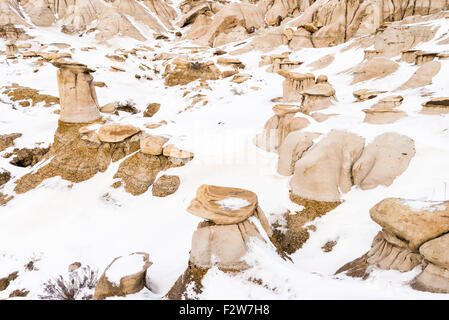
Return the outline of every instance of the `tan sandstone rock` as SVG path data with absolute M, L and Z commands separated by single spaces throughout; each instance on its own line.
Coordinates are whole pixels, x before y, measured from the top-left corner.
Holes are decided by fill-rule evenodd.
M 441 235 L 449 231 L 449 223 L 446 217 L 449 211 L 449 202 L 433 201 L 408 200 L 397 198 L 389 198 L 383 200 L 374 206 L 370 211 L 371 218 L 380 225 L 388 232 L 403 240 L 407 245 L 410 250 L 415 251 L 424 243 Z
M 294 173 L 290 183 L 292 194 L 299 197 L 318 201 L 335 202 L 340 200 L 340 192 L 345 193 L 349 191 L 352 186 L 352 176 L 351 169 L 354 162 L 361 156 L 364 146 L 364 139 L 359 136 L 348 132 L 333 130 L 324 138 L 307 151 L 303 155 L 296 163 Z
M 98 131 L 98 136 L 101 142 L 110 142 L 114 143 L 122 141 L 140 132 L 140 129 L 132 126 L 127 125 L 113 124 L 108 124 L 101 127 Z
M 277 172 L 282 175 L 287 176 L 292 175 L 294 172 L 295 164 L 303 155 L 313 144 L 313 140 L 319 137 L 321 135 L 319 133 L 315 133 L 298 131 L 294 131 L 287 135 L 287 136 L 282 143 L 279 149 L 279 156 Z
M 147 253 L 137 252 L 128 256 L 115 258 L 106 269 L 100 278 L 96 286 L 94 296 L 94 300 L 102 300 L 108 297 L 115 296 L 125 296 L 129 294 L 137 293 L 143 289 L 145 285 L 146 271 L 152 264 Z M 131 267 L 128 265 L 131 263 L 135 264 Z M 125 261 L 126 260 L 130 260 L 130 262 Z
M 101 117 L 98 104 L 95 88 L 93 85 L 93 78 L 90 74 L 93 70 L 89 69 L 86 65 L 81 64 L 55 61 L 53 65 L 59 68 L 57 72 L 61 108 L 60 119 L 61 121 L 73 123 L 85 123 L 95 121 Z
M 441 67 L 441 63 L 437 61 L 431 61 L 426 63 L 419 67 L 417 71 L 412 75 L 408 81 L 398 88 L 398 90 L 402 90 L 411 89 L 422 87 L 431 84 L 434 76 L 439 73 Z
M 359 185 L 363 190 L 374 188 L 380 185 L 388 186 L 392 184 L 395 178 L 403 173 L 407 168 L 411 160 L 415 154 L 415 148 L 413 140 L 406 136 L 395 133 L 385 133 L 380 135 L 371 143 L 365 148 L 360 158 L 353 164 L 352 172 L 354 184 Z

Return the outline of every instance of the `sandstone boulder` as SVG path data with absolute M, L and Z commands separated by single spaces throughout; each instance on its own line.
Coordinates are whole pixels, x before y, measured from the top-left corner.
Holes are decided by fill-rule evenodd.
M 123 141 L 128 138 L 140 132 L 140 129 L 133 126 L 116 124 L 108 124 L 101 127 L 98 131 L 98 137 L 100 141 L 105 142 L 114 143 Z
M 352 172 L 354 184 L 359 185 L 363 190 L 375 188 L 380 185 L 388 186 L 392 184 L 395 178 L 403 173 L 407 168 L 411 160 L 415 154 L 415 148 L 413 140 L 406 136 L 395 133 L 384 133 L 378 137 L 364 149 L 362 155 L 353 165 Z
M 340 192 L 345 193 L 351 189 L 352 185 L 352 174 L 351 170 L 353 163 L 361 157 L 365 142 L 363 138 L 349 132 L 333 130 L 325 137 L 303 154 L 303 156 L 296 162 L 293 176 L 290 183 L 292 194 L 299 197 L 319 201 L 335 202 L 340 200 Z
M 138 252 L 129 255 L 115 258 L 106 269 L 100 278 L 95 288 L 94 300 L 102 300 L 108 297 L 115 296 L 125 296 L 129 294 L 137 293 L 143 289 L 145 285 L 146 271 L 152 265 L 148 253 Z
M 160 109 L 161 105 L 158 103 L 150 103 L 149 105 L 148 103 L 146 110 L 144 112 L 143 116 L 146 117 L 151 117 L 155 115 Z
M 157 136 L 149 136 L 141 139 L 140 144 L 141 152 L 145 154 L 154 155 L 158 156 L 162 154 L 163 152 L 163 146 L 168 140 L 169 139 L 163 137 Z
M 177 176 L 168 175 L 164 175 L 159 178 L 156 181 L 153 185 L 152 191 L 152 195 L 154 196 L 161 197 L 165 197 L 174 193 L 178 190 L 180 183 L 180 178 Z
M 449 202 L 431 201 L 408 200 L 396 198 L 389 198 L 383 200 L 374 206 L 370 211 L 371 218 L 377 223 L 382 226 L 384 230 L 405 242 L 410 250 L 415 251 L 424 243 L 441 235 L 449 231 L 449 223 L 446 218 L 449 211 Z
M 282 143 L 279 150 L 279 157 L 277 171 L 280 174 L 286 176 L 292 175 L 294 172 L 295 164 L 303 155 L 313 144 L 313 140 L 319 137 L 321 134 L 315 133 L 298 131 L 294 131 L 287 135 L 287 136 Z
M 157 156 L 141 152 L 137 152 L 123 161 L 120 165 L 118 170 L 114 177 L 114 178 L 119 179 L 125 184 L 125 190 L 135 196 L 145 193 L 154 182 L 158 174 L 162 171 L 172 167 L 176 167 L 183 164 L 171 162 L 169 158 L 162 156 Z M 120 186 L 121 183 L 116 184 L 113 186 Z

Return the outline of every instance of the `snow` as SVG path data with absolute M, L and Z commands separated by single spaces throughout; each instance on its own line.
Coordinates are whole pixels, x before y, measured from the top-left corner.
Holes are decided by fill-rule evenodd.
M 24 194 L 14 194 L 15 181 L 30 170 L 10 165 L 10 159 L 0 157 L 0 168 L 10 171 L 14 178 L 1 188 L 1 192 L 14 195 L 14 199 L 0 209 L 0 278 L 18 270 L 20 275 L 5 291 L 0 292 L 0 299 L 7 298 L 12 290 L 26 288 L 30 290 L 29 299 L 39 298 L 45 281 L 67 273 L 67 266 L 75 261 L 103 271 L 115 257 L 122 256 L 108 271 L 108 278 L 117 283 L 118 277 L 137 271 L 142 265 L 141 258 L 128 256 L 130 252 L 149 252 L 153 264 L 148 271 L 148 279 L 156 290 L 152 292 L 145 290 L 127 298 L 146 299 L 162 299 L 187 266 L 192 235 L 201 219 L 188 213 L 186 209 L 201 184 L 209 184 L 243 188 L 256 192 L 261 206 L 271 223 L 279 221 L 279 215 L 290 211 L 293 215 L 302 208 L 289 200 L 289 178 L 276 174 L 278 155 L 256 148 L 252 141 L 273 114 L 271 99 L 282 96 L 282 77 L 258 67 L 261 54 L 281 53 L 289 49 L 284 45 L 268 53 L 254 51 L 237 56 L 246 66 L 245 72 L 253 77 L 240 85 L 226 79 L 208 82 L 211 89 L 202 88 L 196 91 L 197 82 L 177 87 L 166 87 L 161 75 L 164 69 L 163 61 L 152 61 L 161 52 L 186 53 L 192 58 L 202 56 L 204 60 L 217 60 L 212 48 L 205 53 L 190 53 L 191 43 L 172 43 L 150 39 L 144 43 L 155 51 L 140 51 L 119 65 L 126 73 L 112 73 L 108 70 L 113 63 L 104 57 L 118 48 L 131 49 L 143 44 L 130 38 L 119 38 L 100 44 L 93 40 L 94 34 L 78 37 L 60 33 L 57 27 L 27 30 L 36 39 L 28 40 L 36 51 L 41 43 L 65 42 L 74 47 L 73 60 L 85 63 L 97 70 L 93 75 L 96 81 L 104 81 L 108 87 L 95 89 L 101 106 L 111 102 L 132 99 L 140 111 L 144 111 L 148 103 L 158 102 L 162 109 L 151 118 L 121 112 L 117 115 L 105 115 L 106 120 L 137 126 L 148 133 L 170 137 L 175 144 L 196 154 L 194 159 L 182 167 L 170 169 L 163 173 L 179 176 L 182 182 L 177 192 L 166 199 L 151 196 L 151 190 L 139 196 L 132 196 L 123 189 L 110 187 L 120 162 L 112 163 L 107 170 L 82 183 L 72 183 L 57 177 L 46 180 L 35 189 Z M 449 115 L 426 115 L 420 113 L 422 103 L 434 96 L 447 96 L 447 79 L 449 60 L 441 60 L 442 67 L 432 84 L 423 88 L 392 92 L 407 80 L 417 70 L 416 66 L 400 61 L 398 70 L 386 79 L 374 79 L 351 86 L 352 76 L 346 71 L 363 61 L 363 48 L 344 50 L 350 43 L 328 48 L 307 48 L 292 53 L 290 59 L 304 61 L 295 71 L 327 75 L 337 93 L 338 103 L 320 113 L 339 114 L 321 123 L 307 117 L 311 124 L 306 130 L 325 134 L 333 129 L 349 130 L 365 138 L 367 143 L 384 132 L 396 132 L 409 136 L 415 141 L 416 153 L 407 170 L 388 187 L 381 186 L 371 190 L 362 190 L 356 187 L 342 197 L 344 202 L 334 210 L 311 222 L 317 227 L 303 247 L 292 255 L 293 262 L 282 260 L 270 244 L 255 241 L 247 258 L 255 267 L 235 277 L 213 268 L 206 274 L 203 283 L 205 289 L 200 298 L 213 299 L 448 299 L 447 295 L 412 290 L 408 283 L 420 270 L 403 273 L 376 269 L 366 281 L 335 274 L 336 269 L 369 251 L 374 236 L 382 228 L 369 218 L 369 209 L 386 197 L 440 201 L 448 200 Z M 58 123 L 57 106 L 24 108 L 11 105 L 6 96 L 0 95 L 0 134 L 19 132 L 23 134 L 13 147 L 6 149 L 2 154 L 17 148 L 51 145 Z M 58 95 L 55 66 L 45 64 L 34 73 L 36 59 L 18 59 L 17 65 L 7 61 L 1 56 L 0 61 L 1 86 L 17 83 L 40 90 L 42 94 Z M 363 109 L 368 108 L 382 98 L 393 94 L 404 96 L 403 104 L 397 108 L 406 112 L 409 116 L 392 124 L 376 125 L 364 123 Z M 372 100 L 356 103 L 351 92 L 364 88 L 389 91 Z M 336 56 L 331 65 L 313 72 L 307 65 L 328 53 Z M 196 94 L 204 94 L 210 103 L 184 111 Z M 420 45 L 424 51 L 448 51 L 449 45 L 438 46 L 436 39 Z M 238 209 L 244 206 L 242 201 L 230 198 L 222 203 L 225 207 Z M 324 253 L 320 248 L 329 240 L 338 241 L 332 252 Z M 168 123 L 151 131 L 143 125 L 163 121 Z M 32 259 L 38 270 L 28 271 L 24 267 Z M 135 74 L 148 74 L 152 81 L 135 79 Z M 449 22 L 443 19 L 432 23 L 447 29 Z M 247 278 L 263 279 L 265 286 L 258 286 Z M 408 206 L 422 210 L 421 202 L 407 202 Z M 138 68 L 142 62 L 152 67 L 144 72 Z M 79 50 L 87 45 L 97 48 L 88 52 Z M 223 48 L 231 52 L 233 43 Z M 0 38 L 0 48 L 7 42 Z
M 215 202 L 220 205 L 220 208 L 223 208 L 232 211 L 238 210 L 251 204 L 250 203 L 250 202 L 244 199 L 233 197 L 229 197 L 222 200 L 216 201 Z
M 105 274 L 106 278 L 112 283 L 116 286 L 120 286 L 120 281 L 123 277 L 133 275 L 140 272 L 144 269 L 145 260 L 143 254 L 129 254 L 131 255 L 120 257 L 114 261 Z
M 412 211 L 420 212 L 421 211 L 430 211 L 428 212 L 441 211 L 446 210 L 446 205 L 442 202 L 418 201 L 420 200 L 399 200 L 398 203 L 402 205 L 408 206 Z

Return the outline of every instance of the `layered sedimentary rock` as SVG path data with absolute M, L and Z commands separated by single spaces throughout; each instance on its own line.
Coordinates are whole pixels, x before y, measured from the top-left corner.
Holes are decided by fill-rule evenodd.
M 274 114 L 265 124 L 263 132 L 256 136 L 255 143 L 258 147 L 270 152 L 277 152 L 279 147 L 287 135 L 291 132 L 303 129 L 309 125 L 309 120 L 301 117 L 295 117 L 295 114 L 302 111 L 303 109 L 293 105 L 278 104 L 273 107 Z
M 351 38 L 373 34 L 382 27 L 384 23 L 403 20 L 406 16 L 436 14 L 443 10 L 449 10 L 449 5 L 445 2 L 441 1 L 433 2 L 406 2 L 398 0 L 391 2 L 384 0 L 356 1 L 319 0 L 304 9 L 303 13 L 286 24 L 290 27 L 301 27 L 307 25 L 313 25 L 316 27 L 309 29 L 310 34 L 309 38 L 314 47 L 325 47 L 340 44 L 347 41 Z M 402 51 L 411 48 L 413 44 L 408 45 L 404 40 L 400 39 L 394 40 L 397 34 L 387 35 L 383 36 L 392 42 L 397 41 L 406 45 L 401 45 Z M 421 34 L 417 34 L 412 41 L 413 42 Z M 421 36 L 428 36 L 424 31 Z M 391 54 L 387 56 L 395 56 L 396 54 Z M 408 30 L 408 25 L 403 27 Z
M 251 33 L 265 25 L 263 13 L 261 9 L 254 5 L 246 3 L 232 3 L 217 12 L 212 18 L 208 18 L 206 15 L 202 14 L 196 17 L 195 21 L 189 30 L 188 39 L 195 40 L 202 44 L 208 45 L 214 47 L 228 43 L 245 39 Z
M 225 272 L 236 273 L 252 267 L 243 259 L 249 250 L 249 243 L 253 237 L 264 242 L 263 232 L 271 241 L 275 241 L 267 219 L 258 203 L 257 195 L 250 191 L 243 189 L 207 185 L 203 185 L 198 188 L 196 196 L 186 210 L 209 221 L 200 223 L 192 238 L 192 248 L 190 252 L 189 265 L 185 272 L 176 282 L 167 295 L 169 299 L 191 298 L 187 295 L 187 287 L 191 286 L 196 293 L 201 293 L 201 280 L 210 268 L 214 266 Z M 249 218 L 252 217 L 258 219 L 263 229 L 259 229 Z M 273 244 L 279 249 L 279 245 L 275 242 Z
M 432 201 L 410 200 L 395 198 L 387 198 L 375 205 L 370 211 L 370 215 L 373 220 L 382 226 L 383 230 L 375 237 L 370 251 L 361 257 L 347 264 L 338 270 L 337 273 L 344 272 L 351 276 L 367 278 L 373 266 L 387 270 L 391 269 L 403 272 L 409 271 L 421 264 L 422 272 L 410 283 L 413 288 L 418 290 L 443 293 L 449 293 L 449 288 L 448 237 L 449 225 L 447 219 L 449 211 L 449 201 Z
M 71 123 L 86 123 L 94 121 L 101 117 L 97 98 L 95 88 L 93 84 L 93 76 L 89 73 L 95 71 L 82 64 L 56 61 L 52 64 L 59 68 L 57 74 L 61 108 L 60 117 L 60 121 Z

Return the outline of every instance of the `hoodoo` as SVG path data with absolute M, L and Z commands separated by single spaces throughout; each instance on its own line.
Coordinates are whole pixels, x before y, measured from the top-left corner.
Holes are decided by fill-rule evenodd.
M 64 122 L 75 123 L 86 123 L 94 121 L 101 117 L 95 89 L 93 82 L 93 77 L 90 73 L 95 71 L 83 64 L 77 63 L 56 61 L 52 64 L 58 68 L 57 75 L 60 98 L 61 109 L 60 116 L 60 120 Z

